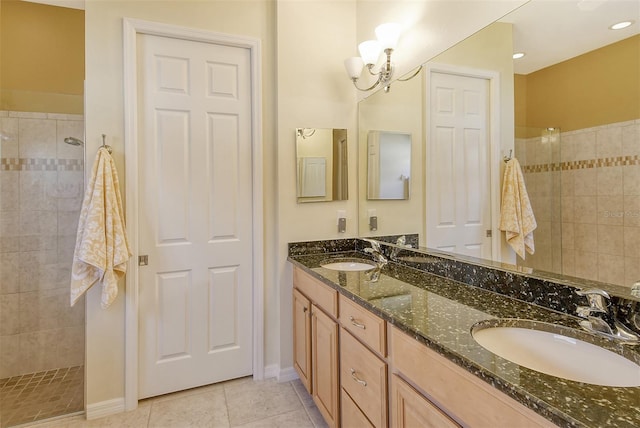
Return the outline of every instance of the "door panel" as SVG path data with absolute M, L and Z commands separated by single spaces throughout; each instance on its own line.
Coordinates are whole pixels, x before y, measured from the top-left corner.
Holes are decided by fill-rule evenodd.
M 149 264 L 139 269 L 139 359 L 139 395 L 143 398 L 252 374 L 252 268 L 252 182 L 250 57 L 247 49 L 155 36 L 139 36 L 138 51 L 139 147 L 140 217 L 138 228 L 141 254 L 149 255 Z
M 491 239 L 486 236 L 486 231 L 491 229 L 491 204 L 489 152 L 489 117 L 488 80 L 460 75 L 432 72 L 430 76 L 430 106 L 427 185 L 427 247 L 483 258 L 491 258 Z

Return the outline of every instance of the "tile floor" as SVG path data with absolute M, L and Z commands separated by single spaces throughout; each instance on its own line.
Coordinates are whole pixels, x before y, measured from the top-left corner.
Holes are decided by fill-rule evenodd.
M 84 409 L 84 366 L 73 367 L 56 369 L 0 379 L 0 427 L 3 428 L 45 419 L 77 412 Z
M 139 401 L 139 409 L 95 420 L 86 421 L 83 416 L 73 416 L 26 426 L 42 428 L 115 427 L 128 427 L 132 428 L 145 427 L 171 428 L 204 427 L 232 427 L 255 428 L 259 427 L 306 428 L 314 428 L 327 427 L 313 401 L 299 380 L 279 384 L 273 379 L 254 383 L 251 377 L 234 380 Z

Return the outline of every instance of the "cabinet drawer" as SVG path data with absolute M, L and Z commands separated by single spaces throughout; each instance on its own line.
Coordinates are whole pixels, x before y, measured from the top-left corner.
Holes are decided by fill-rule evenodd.
M 550 427 L 555 425 L 500 391 L 494 388 L 399 330 L 390 326 L 390 357 L 394 368 L 424 392 L 428 399 L 437 404 L 447 413 L 466 426 L 500 427 L 507 426 L 523 428 L 528 427 Z
M 306 273 L 298 267 L 294 267 L 293 276 L 293 285 L 297 288 L 319 307 L 336 319 L 338 315 L 338 292 L 332 288 Z
M 342 326 L 348 330 L 356 337 L 381 356 L 386 358 L 386 325 L 385 321 L 355 303 L 343 295 L 340 295 L 339 319 Z
M 342 428 L 374 428 L 370 422 L 349 396 L 343 389 L 341 393 Z
M 394 428 L 459 428 L 460 426 L 452 420 L 436 406 L 421 395 L 409 385 L 396 375 L 393 375 L 391 382 L 391 426 Z
M 385 362 L 380 359 L 352 336 L 347 330 L 340 328 L 340 360 L 341 386 L 349 395 L 376 428 L 387 427 L 388 423 L 387 419 L 387 367 Z

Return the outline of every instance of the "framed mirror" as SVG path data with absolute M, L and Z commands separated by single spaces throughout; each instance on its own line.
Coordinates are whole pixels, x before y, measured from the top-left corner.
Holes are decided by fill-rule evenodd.
M 296 132 L 297 202 L 302 203 L 348 200 L 347 130 L 343 129 L 297 128 Z
M 409 199 L 410 190 L 411 160 L 411 135 L 407 133 L 373 130 L 368 132 L 367 143 L 368 155 L 367 176 L 367 199 L 372 200 L 391 199 L 402 200 Z

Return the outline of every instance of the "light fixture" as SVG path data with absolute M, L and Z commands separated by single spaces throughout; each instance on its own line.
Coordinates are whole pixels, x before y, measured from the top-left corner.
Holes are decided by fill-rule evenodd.
M 353 57 L 349 58 L 344 61 L 345 68 L 354 85 L 358 90 L 365 91 L 373 90 L 380 85 L 384 85 L 385 91 L 389 91 L 389 84 L 393 74 L 393 65 L 391 61 L 391 54 L 396 47 L 399 39 L 401 26 L 395 23 L 388 23 L 377 26 L 375 30 L 377 40 L 370 40 L 360 43 L 358 49 L 361 57 Z M 368 88 L 361 88 L 356 84 L 359 78 L 364 64 L 371 75 L 377 76 L 377 80 Z M 386 59 L 377 72 L 373 70 L 377 63 L 381 53 L 384 52 Z
M 635 22 L 631 20 L 629 21 L 624 21 L 616 23 L 610 26 L 609 29 L 614 30 L 618 30 L 626 28 L 630 26 Z
M 516 52 L 518 53 L 514 53 L 512 56 L 513 59 L 519 59 L 524 57 L 525 55 L 525 53 L 523 52 Z

